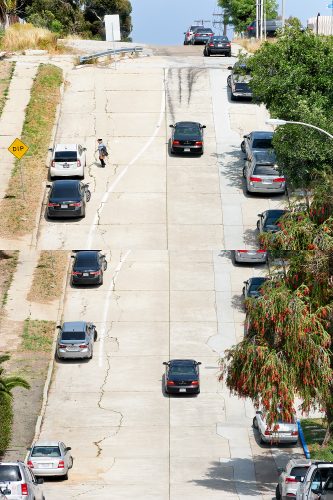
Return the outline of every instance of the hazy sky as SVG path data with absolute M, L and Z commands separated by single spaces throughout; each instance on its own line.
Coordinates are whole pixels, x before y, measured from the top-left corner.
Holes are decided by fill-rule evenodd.
M 132 15 L 133 30 L 132 35 L 133 41 L 142 43 L 174 45 L 183 43 L 184 36 L 183 33 L 193 21 L 199 19 L 210 20 L 215 9 L 216 13 L 217 0 L 131 0 L 133 10 Z M 315 15 L 319 12 L 323 15 L 329 15 L 330 11 L 327 7 L 333 0 L 285 0 L 285 7 L 286 17 L 293 15 L 299 17 L 305 25 L 306 19 Z

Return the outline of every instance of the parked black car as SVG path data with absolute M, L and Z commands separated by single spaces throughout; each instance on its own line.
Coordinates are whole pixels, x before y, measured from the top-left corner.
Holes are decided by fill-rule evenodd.
M 175 124 L 169 126 L 172 128 L 171 147 L 171 153 L 182 153 L 203 154 L 204 148 L 203 129 L 207 127 L 197 122 L 178 122 Z
M 263 28 L 263 33 L 268 37 L 272 37 L 276 36 L 277 30 L 282 29 L 282 21 L 280 20 L 266 20 L 266 24 L 265 22 Z M 247 26 L 246 30 L 246 34 L 249 38 L 258 36 L 257 35 L 256 30 L 256 21 L 254 21 L 249 25 Z M 260 31 L 260 26 L 259 29 Z
M 68 179 L 64 180 L 58 180 L 46 186 L 50 188 L 47 209 L 47 216 L 50 218 L 62 218 L 85 217 L 86 203 L 91 199 L 91 194 L 88 188 L 88 184 L 84 184 L 78 180 L 71 180 Z
M 199 27 L 194 30 L 193 35 L 191 39 L 191 43 L 192 45 L 201 44 L 206 44 L 206 43 L 214 34 L 211 28 Z
M 103 284 L 103 274 L 107 267 L 107 262 L 105 256 L 98 250 L 79 250 L 72 257 L 74 260 L 72 271 L 72 285 L 90 285 Z
M 227 84 L 230 89 L 230 94 L 231 100 L 235 100 L 243 98 L 252 100 L 253 94 L 250 85 L 251 77 L 249 68 L 245 64 L 237 62 L 233 67 L 229 65 L 228 69 L 232 71 L 231 72 L 227 79 Z
M 202 363 L 191 359 L 175 359 L 162 363 L 166 366 L 165 377 L 165 393 L 178 393 L 199 394 L 200 392 L 199 365 Z
M 259 219 L 257 222 L 257 228 L 261 234 L 263 232 L 267 232 L 274 233 L 280 231 L 279 221 L 283 215 L 284 215 L 288 212 L 282 209 L 271 209 L 258 214 Z
M 221 54 L 230 57 L 231 55 L 231 44 L 227 36 L 218 36 L 214 35 L 214 36 L 210 38 L 210 39 L 206 44 L 203 52 L 204 56 L 209 56 L 217 54 Z

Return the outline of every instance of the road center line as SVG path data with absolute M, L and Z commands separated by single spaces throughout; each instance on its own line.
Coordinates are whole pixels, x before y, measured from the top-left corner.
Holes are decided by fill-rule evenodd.
M 89 231 L 88 235 L 86 248 L 90 249 L 92 245 L 94 233 L 98 225 L 99 219 L 110 194 L 112 193 L 121 180 L 126 174 L 128 170 L 143 154 L 150 146 L 156 137 L 162 124 L 164 112 L 165 112 L 165 80 L 163 80 L 162 97 L 161 102 L 159 119 L 154 132 L 143 147 L 141 149 L 127 165 L 122 170 L 114 181 L 109 187 L 103 196 L 100 203 L 100 207 L 97 211 L 95 215 L 94 219 Z
M 115 290 L 115 285 L 120 271 L 123 265 L 130 254 L 132 250 L 128 250 L 124 256 L 120 258 L 120 262 L 118 264 L 116 268 L 109 288 L 106 297 L 103 310 L 102 325 L 99 341 L 99 367 L 103 367 L 104 348 L 105 338 L 107 330 L 107 322 L 111 300 L 111 296 Z

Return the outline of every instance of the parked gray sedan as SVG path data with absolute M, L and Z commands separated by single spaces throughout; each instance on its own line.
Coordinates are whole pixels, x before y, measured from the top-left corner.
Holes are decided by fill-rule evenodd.
M 246 181 L 246 190 L 248 193 L 271 194 L 280 194 L 285 192 L 286 184 L 285 178 L 277 169 L 275 153 L 267 150 L 254 153 L 250 159 L 246 161 L 243 170 L 243 176 Z
M 29 454 L 27 458 L 27 465 L 33 472 L 35 476 L 60 476 L 68 480 L 68 471 L 73 467 L 73 459 L 71 453 L 70 454 L 71 447 L 67 447 L 63 442 L 53 441 L 41 441 L 33 444 L 33 445 L 29 450 Z
M 82 321 L 78 321 L 76 322 L 64 322 L 62 326 L 58 326 L 59 330 L 60 330 L 58 335 L 56 353 L 58 358 L 62 359 L 77 358 L 87 358 L 91 359 L 93 355 L 94 341 L 97 340 L 97 332 L 94 324 Z
M 266 262 L 267 258 L 267 253 L 265 250 L 259 249 L 257 250 L 236 250 L 232 251 L 235 263 L 244 263 L 263 264 Z

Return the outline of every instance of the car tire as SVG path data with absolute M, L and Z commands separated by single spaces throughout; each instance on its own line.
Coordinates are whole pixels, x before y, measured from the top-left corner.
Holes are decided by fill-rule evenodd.
M 242 172 L 243 178 L 246 179 L 246 168 L 244 165 Z
M 256 429 L 258 429 L 258 424 L 257 419 L 255 416 L 253 419 L 253 427 Z
M 267 444 L 264 440 L 261 434 L 260 435 L 260 444 L 265 445 L 263 444 Z
M 203 54 L 206 58 L 207 56 L 208 55 L 206 51 L 204 50 Z
M 240 148 L 241 146 L 241 151 L 244 153 L 246 153 L 245 143 L 244 139 L 241 143 L 241 144 Z
M 245 287 L 243 287 L 242 292 L 242 293 L 245 298 Z
M 211 55 L 210 51 L 207 51 L 207 56 L 210 57 Z
M 226 54 L 227 57 L 231 57 L 231 52 L 230 52 Z
M 257 229 L 259 232 L 260 228 L 260 223 L 258 219 L 256 226 L 257 226 Z
M 236 101 L 237 100 L 233 93 L 231 91 L 231 97 L 230 95 L 231 101 Z
M 280 488 L 279 487 L 279 483 L 276 487 L 275 496 L 276 496 L 276 500 L 281 500 L 282 497 L 281 496 Z
M 230 89 L 231 86 L 231 75 L 229 75 L 227 79 L 227 84 Z
M 68 480 L 68 472 L 63 476 L 63 480 Z
M 96 342 L 98 338 L 98 334 L 96 329 L 94 332 L 94 342 Z

